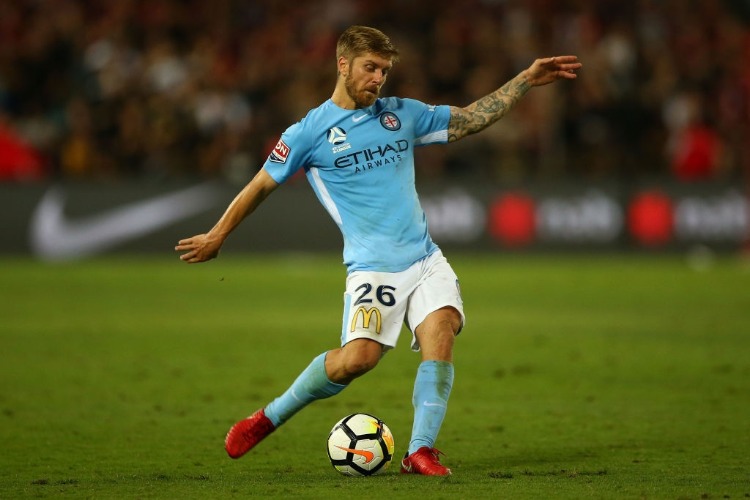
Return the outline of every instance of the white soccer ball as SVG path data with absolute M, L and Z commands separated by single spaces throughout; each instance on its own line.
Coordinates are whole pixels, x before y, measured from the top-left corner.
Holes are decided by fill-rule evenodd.
M 394 451 L 394 440 L 391 431 L 383 421 L 374 416 L 363 413 L 357 413 L 345 417 L 335 424 L 329 435 L 327 445 L 328 455 L 333 466 L 340 473 L 351 476 L 368 476 L 382 473 L 387 469 L 393 457 Z

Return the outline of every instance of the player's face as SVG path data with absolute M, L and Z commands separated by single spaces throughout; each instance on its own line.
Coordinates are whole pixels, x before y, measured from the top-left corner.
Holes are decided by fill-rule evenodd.
M 367 107 L 373 104 L 379 95 L 380 91 L 393 64 L 391 60 L 370 53 L 355 57 L 349 62 L 349 70 L 345 78 L 345 87 L 348 95 L 355 104 L 356 108 L 362 108 Z

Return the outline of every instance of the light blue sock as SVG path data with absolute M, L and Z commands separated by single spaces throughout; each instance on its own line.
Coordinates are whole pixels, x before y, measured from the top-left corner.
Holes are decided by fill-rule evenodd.
M 420 364 L 415 381 L 413 397 L 413 403 L 415 411 L 411 440 L 408 449 L 409 455 L 424 446 L 433 447 L 445 416 L 454 378 L 454 368 L 452 363 L 445 361 L 425 361 Z
M 332 382 L 328 379 L 325 369 L 325 360 L 327 351 L 313 359 L 306 369 L 300 374 L 287 391 L 267 405 L 265 409 L 265 414 L 274 425 L 278 427 L 307 405 L 314 401 L 327 398 L 335 395 L 342 391 L 346 386 Z

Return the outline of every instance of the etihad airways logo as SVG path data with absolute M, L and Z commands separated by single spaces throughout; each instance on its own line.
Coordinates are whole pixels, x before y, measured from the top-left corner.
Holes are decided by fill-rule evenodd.
M 365 149 L 350 153 L 340 157 L 335 160 L 334 165 L 338 168 L 356 167 L 356 172 L 363 170 L 399 162 L 402 158 L 402 153 L 409 149 L 409 144 L 407 140 L 398 140 L 393 143 Z

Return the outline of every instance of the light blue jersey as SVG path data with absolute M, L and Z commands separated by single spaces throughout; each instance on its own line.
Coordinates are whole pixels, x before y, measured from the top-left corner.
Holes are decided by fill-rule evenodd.
M 302 167 L 318 198 L 341 230 L 344 241 L 343 258 L 348 271 L 363 270 L 398 273 L 438 249 L 429 235 L 425 215 L 420 205 L 415 187 L 414 148 L 423 145 L 446 142 L 450 113 L 449 106 L 430 106 L 413 99 L 381 98 L 368 108 L 353 110 L 342 109 L 329 100 L 309 112 L 306 117 L 286 130 L 263 166 L 275 182 L 282 183 Z

